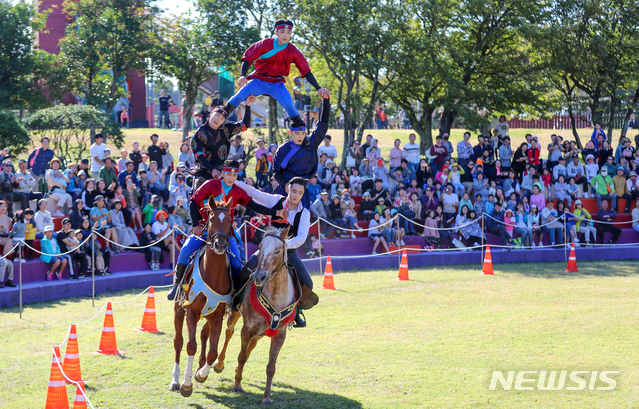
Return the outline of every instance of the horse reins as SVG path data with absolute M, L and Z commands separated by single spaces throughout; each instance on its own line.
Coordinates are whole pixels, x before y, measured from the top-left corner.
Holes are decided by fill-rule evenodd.
M 205 225 L 204 228 L 209 235 L 209 240 L 211 241 L 206 241 L 201 238 L 198 238 L 203 241 L 210 246 L 214 245 L 214 241 L 217 237 L 221 237 L 225 239 L 226 243 L 225 242 L 224 252 L 226 252 L 230 246 L 229 241 L 229 234 L 222 232 L 217 232 L 213 234 L 209 234 L 209 227 L 211 218 L 210 214 L 216 211 L 221 211 L 226 213 L 230 217 L 230 211 L 226 207 L 219 206 L 212 208 L 209 212 L 209 216 Z
M 279 236 L 280 235 L 272 234 L 267 234 L 263 237 L 272 237 L 276 238 L 282 242 L 283 244 L 283 253 L 282 260 L 278 267 L 269 273 L 269 278 L 274 275 L 278 272 L 286 265 L 287 261 L 287 247 L 286 240 Z

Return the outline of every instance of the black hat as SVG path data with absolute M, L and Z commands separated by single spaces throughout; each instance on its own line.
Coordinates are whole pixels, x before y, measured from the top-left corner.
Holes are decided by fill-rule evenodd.
M 68 218 L 64 218 L 62 221 L 62 225 L 66 224 L 67 223 L 71 223 L 71 220 Z

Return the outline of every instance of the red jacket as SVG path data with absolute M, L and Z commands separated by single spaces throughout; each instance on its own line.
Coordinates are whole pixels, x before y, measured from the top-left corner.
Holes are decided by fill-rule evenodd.
M 217 201 L 226 202 L 231 196 L 233 199 L 233 203 L 230 212 L 231 220 L 234 215 L 235 206 L 238 205 L 246 206 L 252 199 L 244 190 L 234 185 L 229 192 L 228 195 L 224 195 L 222 188 L 222 181 L 215 179 L 206 181 L 202 186 L 200 186 L 191 198 L 198 206 L 201 217 L 200 225 L 204 226 L 208 218 L 208 212 L 203 208 L 212 195 Z
M 261 59 L 259 57 L 274 49 L 274 38 L 269 38 L 256 43 L 246 50 L 242 58 L 242 60 L 255 65 L 255 72 L 246 78 L 251 79 L 256 78 L 268 82 L 285 82 L 284 77 L 288 77 L 290 70 L 290 65 L 295 64 L 303 79 L 311 70 L 307 61 L 303 55 L 294 45 L 289 42 L 287 47 L 269 58 Z
M 528 160 L 531 165 L 538 166 L 540 162 L 539 157 L 540 157 L 540 153 L 539 149 L 531 147 L 527 151 Z

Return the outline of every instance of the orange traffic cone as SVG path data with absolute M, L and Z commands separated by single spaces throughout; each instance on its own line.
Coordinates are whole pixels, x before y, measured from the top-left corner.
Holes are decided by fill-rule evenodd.
M 408 268 L 407 254 L 406 250 L 404 250 L 402 256 L 399 270 L 399 274 L 397 280 L 402 281 L 409 281 Z
M 489 245 L 487 245 L 483 266 L 482 273 L 484 275 L 494 275 L 493 270 L 492 259 Z
M 574 243 L 572 243 L 568 261 L 567 268 L 565 271 L 567 273 L 578 273 L 576 254 Z
M 79 349 L 76 330 L 76 326 L 71 324 L 71 327 L 64 360 L 62 367 L 64 372 L 68 378 L 67 383 L 71 383 L 70 380 L 78 382 L 82 380 L 79 356 Z
M 84 382 L 80 381 L 78 386 L 76 392 L 73 408 L 71 409 L 87 409 L 86 397 L 83 393 L 84 390 L 85 392 L 84 386 Z
M 329 256 L 328 255 L 327 259 L 324 276 L 323 284 L 322 289 L 332 290 L 336 290 L 335 285 L 334 287 L 333 272 L 331 257 Z
M 69 403 L 66 388 L 66 383 L 60 367 L 60 352 L 59 347 L 54 347 L 54 352 L 53 356 L 48 389 L 45 409 L 69 409 Z
M 117 348 L 117 344 L 115 332 L 112 308 L 110 301 L 107 306 L 100 344 L 99 348 L 96 352 L 101 354 L 112 355 L 118 355 L 121 353 Z
M 137 332 L 148 332 L 155 333 L 159 332 L 156 321 L 155 308 L 154 292 L 154 288 L 155 287 L 151 286 L 149 292 L 144 313 L 142 322 L 141 327 L 135 330 Z

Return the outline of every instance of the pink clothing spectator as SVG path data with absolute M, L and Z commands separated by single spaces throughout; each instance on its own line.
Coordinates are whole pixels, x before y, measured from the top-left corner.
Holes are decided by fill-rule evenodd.
M 395 168 L 401 165 L 401 161 L 403 153 L 402 149 L 395 147 L 393 147 L 390 152 L 390 165 L 389 165 L 391 169 Z
M 546 201 L 545 197 L 543 193 L 540 193 L 536 195 L 531 195 L 530 200 L 530 205 L 532 206 L 533 204 L 537 206 L 538 210 L 539 211 L 540 211 L 545 208 L 546 202 Z

